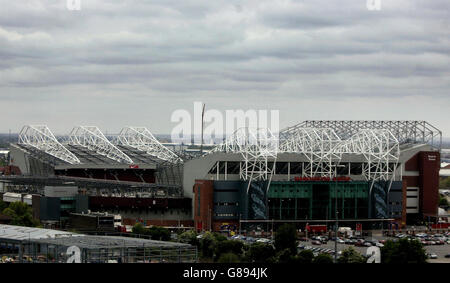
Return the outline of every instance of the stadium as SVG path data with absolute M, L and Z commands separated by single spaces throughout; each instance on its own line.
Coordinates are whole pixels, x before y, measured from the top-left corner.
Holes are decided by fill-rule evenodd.
M 123 224 L 132 225 L 137 222 L 152 225 L 194 227 L 198 230 L 270 230 L 269 226 L 287 222 L 294 223 L 300 228 L 312 223 L 332 225 L 336 218 L 344 225 L 353 227 L 359 223 L 368 228 L 390 225 L 402 226 L 437 217 L 438 201 L 438 189 L 442 132 L 425 121 L 320 121 L 314 120 L 301 123 L 274 133 L 267 129 L 240 128 L 218 145 L 201 146 L 201 150 L 188 150 L 186 145 L 170 148 L 157 140 L 148 129 L 140 127 L 126 127 L 117 135 L 106 137 L 97 127 L 77 126 L 66 136 L 56 138 L 46 126 L 24 126 L 20 133 L 18 142 L 10 145 L 10 163 L 16 173 L 2 176 L 1 181 L 10 188 L 25 188 L 27 194 L 43 194 L 43 189 L 69 187 L 76 187 L 86 203 L 73 205 L 74 212 L 85 209 L 121 214 Z M 35 216 L 43 214 L 38 212 L 49 206 L 41 200 Z

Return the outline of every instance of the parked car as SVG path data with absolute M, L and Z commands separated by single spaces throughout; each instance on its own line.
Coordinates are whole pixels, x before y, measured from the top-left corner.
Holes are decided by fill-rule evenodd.
M 321 245 L 322 244 L 321 241 L 317 240 L 313 240 L 311 243 L 314 245 Z
M 256 239 L 252 237 L 248 237 L 247 236 L 246 241 L 250 243 L 256 242 Z
M 450 254 L 446 254 L 445 257 L 446 258 L 450 258 Z
M 337 239 L 337 243 L 341 244 L 345 244 L 345 241 L 339 238 Z
M 263 243 L 269 243 L 272 241 L 269 239 L 264 238 L 260 238 L 256 240 L 256 242 Z
M 438 258 L 436 254 L 434 253 L 429 253 L 428 256 L 428 258 L 433 259 L 437 259 Z

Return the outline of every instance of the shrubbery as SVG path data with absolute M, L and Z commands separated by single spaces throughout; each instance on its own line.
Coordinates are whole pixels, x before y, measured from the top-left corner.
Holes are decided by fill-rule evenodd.
M 167 229 L 163 227 L 153 226 L 149 228 L 145 228 L 141 223 L 137 223 L 133 226 L 132 231 L 132 233 L 137 234 L 150 236 L 152 240 L 170 241 L 170 231 Z

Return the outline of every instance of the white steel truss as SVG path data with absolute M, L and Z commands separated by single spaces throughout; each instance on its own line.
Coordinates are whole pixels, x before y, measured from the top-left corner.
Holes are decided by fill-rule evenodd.
M 332 128 L 342 140 L 348 139 L 362 129 L 387 129 L 395 136 L 400 144 L 409 143 L 420 143 L 429 144 L 439 149 L 442 147 L 442 132 L 432 125 L 425 121 L 404 121 L 400 120 L 396 121 L 382 120 L 353 120 L 308 120 L 288 128 L 283 131 L 289 131 L 296 128 Z
M 364 156 L 366 162 L 363 165 L 363 175 L 366 180 L 376 181 L 381 180 L 388 181 L 395 176 L 395 172 L 397 167 L 400 155 L 400 149 L 398 140 L 389 130 L 383 129 L 363 129 L 358 132 L 349 139 L 344 141 L 334 149 L 335 152 L 341 154 L 347 153 L 352 154 L 359 154 Z
M 96 152 L 101 155 L 105 156 L 120 163 L 133 164 L 132 159 L 110 142 L 96 126 L 78 126 L 73 128 L 73 129 L 69 135 L 69 144 L 82 146 Z
M 161 144 L 146 127 L 124 127 L 121 131 L 117 139 L 119 144 L 132 147 L 133 148 L 144 151 L 148 154 L 164 161 L 168 161 L 172 163 L 181 163 L 184 161 L 173 152 Z
M 308 177 L 319 176 L 333 177 L 335 171 L 331 165 L 340 161 L 341 157 L 340 153 L 333 150 L 342 142 L 342 141 L 332 129 L 326 128 L 294 128 L 281 132 L 280 134 L 283 138 L 280 144 L 280 152 L 295 153 L 303 154 L 309 162 L 304 165 L 303 171 L 303 175 Z
M 244 160 L 243 164 L 240 169 L 240 178 L 249 181 L 249 188 L 252 181 L 259 180 L 268 180 L 270 181 L 274 171 L 278 150 L 278 139 L 268 128 L 246 128 L 239 128 L 221 144 L 216 147 L 212 152 L 216 152 L 239 153 L 243 156 Z
M 21 130 L 19 134 L 19 138 L 18 143 L 21 144 L 31 146 L 48 154 L 71 164 L 81 164 L 80 160 L 71 152 L 58 142 L 54 135 L 46 125 L 25 125 Z
M 398 140 L 388 129 L 362 129 L 347 139 L 343 140 L 337 135 L 333 129 L 327 128 L 311 128 L 291 127 L 279 133 L 283 138 L 280 144 L 280 152 L 304 154 L 309 162 L 304 165 L 302 176 L 313 177 L 327 177 L 331 178 L 336 176 L 336 167 L 341 161 L 343 154 L 361 155 L 364 157 L 363 168 L 363 176 L 367 181 L 390 180 L 395 176 L 395 171 L 397 167 L 400 155 L 400 149 Z

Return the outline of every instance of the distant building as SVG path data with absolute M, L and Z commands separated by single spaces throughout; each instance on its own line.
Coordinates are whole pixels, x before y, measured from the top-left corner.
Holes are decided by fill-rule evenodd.
M 270 224 L 293 223 L 303 230 L 307 222 L 332 225 L 337 215 L 346 227 L 355 227 L 361 221 L 364 229 L 381 227 L 381 222 L 392 222 L 400 226 L 438 217 L 438 191 L 441 157 L 440 153 L 442 132 L 425 121 L 339 121 L 314 120 L 303 122 L 273 134 L 261 129 L 241 128 L 217 146 L 204 146 L 202 151 L 194 147 L 175 153 L 156 140 L 148 130 L 142 127 L 126 127 L 115 137 L 106 138 L 97 127 L 76 126 L 68 135 L 57 140 L 46 126 L 25 126 L 20 133 L 18 142 L 10 145 L 11 164 L 20 169 L 21 175 L 1 176 L 1 180 L 10 184 L 42 188 L 46 186 L 77 186 L 83 194 L 60 197 L 42 194 L 35 214 L 44 219 L 68 219 L 71 213 L 79 214 L 87 209 L 121 215 L 123 224 L 130 225 L 140 222 L 146 225 L 194 227 L 198 230 L 269 229 Z
M 89 212 L 87 213 L 70 213 L 68 225 L 67 229 L 73 229 L 80 232 L 111 232 L 115 231 L 115 215 L 104 213 Z

